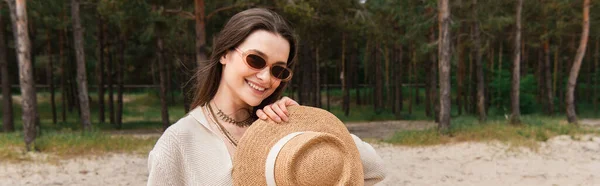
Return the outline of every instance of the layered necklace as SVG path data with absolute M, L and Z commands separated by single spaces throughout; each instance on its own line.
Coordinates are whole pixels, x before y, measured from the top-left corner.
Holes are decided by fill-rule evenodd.
M 207 104 L 208 108 L 206 109 L 208 109 L 212 118 L 217 125 L 219 129 L 225 136 L 230 143 L 235 147 L 237 147 L 237 144 L 238 142 L 229 132 L 218 120 L 212 108 L 210 103 Z
M 237 121 L 220 110 L 216 104 L 215 105 L 216 109 L 217 107 L 217 114 L 222 120 L 226 122 L 231 123 L 239 127 L 245 127 L 249 126 L 254 122 L 255 118 L 253 118 L 251 113 L 252 112 L 248 111 L 249 115 L 248 118 L 245 119 L 241 121 Z M 210 108 L 210 103 L 209 106 Z M 212 108 L 211 111 L 212 113 Z

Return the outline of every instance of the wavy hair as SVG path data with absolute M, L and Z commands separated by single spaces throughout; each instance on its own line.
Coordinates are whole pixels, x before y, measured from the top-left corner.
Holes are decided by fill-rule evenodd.
M 213 51 L 205 67 L 197 70 L 194 76 L 196 82 L 193 88 L 194 92 L 193 96 L 193 100 L 190 106 L 191 110 L 199 106 L 203 106 L 213 99 L 218 89 L 222 76 L 222 65 L 219 61 L 223 55 L 237 47 L 252 33 L 258 30 L 262 30 L 277 34 L 281 36 L 289 42 L 290 46 L 290 52 L 287 61 L 288 68 L 294 69 L 295 58 L 297 54 L 297 38 L 293 31 L 284 18 L 278 14 L 270 10 L 262 8 L 253 8 L 235 14 L 225 25 L 223 29 L 217 34 L 213 41 Z M 261 102 L 258 106 L 254 107 L 253 114 L 258 109 L 274 102 L 280 98 L 288 83 L 292 81 L 287 81 L 280 84 L 272 94 Z

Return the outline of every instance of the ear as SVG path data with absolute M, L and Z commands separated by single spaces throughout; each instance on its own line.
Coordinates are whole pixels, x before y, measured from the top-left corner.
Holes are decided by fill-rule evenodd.
M 228 60 L 227 56 L 229 53 L 230 52 L 226 52 L 225 54 L 221 56 L 220 60 L 219 60 L 222 65 L 223 65 L 227 64 Z

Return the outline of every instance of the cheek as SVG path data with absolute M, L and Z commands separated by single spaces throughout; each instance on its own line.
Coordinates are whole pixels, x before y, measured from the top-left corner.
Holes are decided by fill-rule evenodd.
M 229 78 L 233 78 L 246 77 L 252 75 L 252 71 L 248 68 L 242 65 L 236 64 L 237 63 L 233 63 L 227 65 L 224 72 L 226 74 L 223 74 Z

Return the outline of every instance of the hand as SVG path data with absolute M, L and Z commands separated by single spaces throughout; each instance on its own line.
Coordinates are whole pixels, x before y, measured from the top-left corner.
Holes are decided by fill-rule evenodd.
M 279 123 L 283 121 L 287 122 L 288 120 L 288 111 L 286 107 L 295 105 L 299 105 L 297 102 L 288 97 L 284 97 L 274 103 L 271 104 L 266 106 L 262 109 L 258 109 L 256 113 L 256 114 L 259 118 L 263 120 L 267 120 L 269 118 L 277 123 Z

